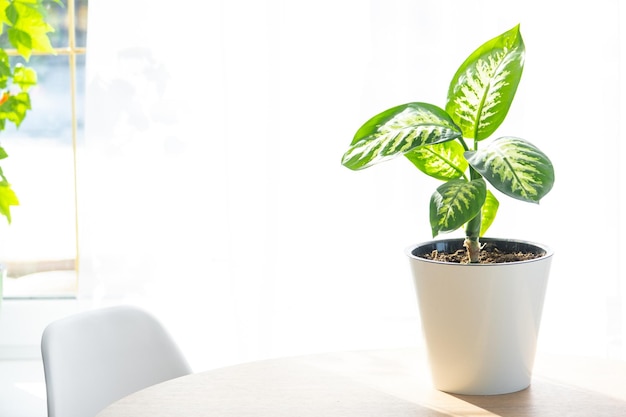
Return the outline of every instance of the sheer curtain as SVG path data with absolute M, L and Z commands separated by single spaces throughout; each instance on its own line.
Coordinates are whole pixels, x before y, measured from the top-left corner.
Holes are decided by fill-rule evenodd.
M 340 158 L 358 126 L 373 114 L 402 102 L 423 101 L 444 105 L 449 79 L 467 54 L 484 41 L 520 23 L 527 49 L 526 68 L 518 94 L 501 133 L 524 137 L 538 144 L 553 160 L 558 175 L 554 191 L 537 206 L 504 201 L 490 235 L 542 241 L 556 250 L 540 339 L 540 349 L 576 354 L 624 356 L 624 270 L 619 268 L 625 224 L 617 221 L 623 199 L 624 149 L 619 140 L 624 131 L 620 104 L 624 96 L 620 70 L 622 45 L 619 0 L 539 2 L 490 1 L 326 0 L 316 1 L 242 0 L 166 2 L 109 0 L 90 2 L 86 135 L 78 150 L 80 266 L 80 297 L 100 302 L 129 299 L 151 306 L 171 325 L 196 367 L 207 367 L 273 356 L 329 350 L 419 345 L 420 337 L 416 303 L 404 247 L 429 238 L 428 199 L 436 185 L 401 159 L 355 173 L 340 166 Z

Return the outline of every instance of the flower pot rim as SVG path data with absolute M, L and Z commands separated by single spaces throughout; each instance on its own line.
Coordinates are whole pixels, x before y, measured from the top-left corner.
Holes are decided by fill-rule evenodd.
M 501 243 L 516 244 L 534 247 L 542 250 L 545 252 L 544 256 L 532 259 L 505 263 L 459 263 L 439 261 L 423 258 L 414 254 L 416 250 L 425 246 L 433 246 L 453 243 L 462 248 L 465 238 L 452 238 L 434 239 L 410 245 L 405 248 L 405 253 L 409 258 L 423 262 L 446 265 L 453 267 L 500 267 L 508 265 L 516 265 L 535 262 L 539 262 L 553 256 L 554 252 L 550 246 L 537 242 L 521 239 L 499 238 L 486 238 L 480 238 L 480 243 L 492 243 L 496 242 Z

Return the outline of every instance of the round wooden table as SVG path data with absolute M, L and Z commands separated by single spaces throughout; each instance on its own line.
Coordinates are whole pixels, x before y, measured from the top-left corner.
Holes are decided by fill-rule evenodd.
M 423 350 L 415 349 L 343 352 L 262 361 L 202 372 L 179 378 L 147 388 L 118 401 L 100 412 L 97 417 L 198 417 L 209 416 L 230 417 L 415 417 L 488 416 L 513 417 L 626 417 L 626 363 L 621 361 L 546 355 L 538 355 L 531 387 L 517 393 L 492 396 L 465 396 L 448 394 L 432 388 Z

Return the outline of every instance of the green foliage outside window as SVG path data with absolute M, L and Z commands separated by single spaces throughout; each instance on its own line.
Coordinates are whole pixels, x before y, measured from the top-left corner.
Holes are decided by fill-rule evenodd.
M 54 31 L 53 27 L 46 22 L 47 13 L 46 6 L 53 2 L 63 7 L 61 0 L 0 0 L 0 36 L 8 41 L 2 44 L 8 44 L 28 63 L 33 52 L 48 53 L 55 54 L 48 35 Z M 9 51 L 0 47 L 0 133 L 4 130 L 8 121 L 19 128 L 26 116 L 27 112 L 31 110 L 30 89 L 37 84 L 37 74 L 35 69 L 21 63 L 11 63 Z M 6 217 L 7 221 L 11 222 L 10 206 L 19 205 L 19 201 L 0 165 L 0 214 Z M 7 152 L 0 145 L 0 161 L 8 157 Z

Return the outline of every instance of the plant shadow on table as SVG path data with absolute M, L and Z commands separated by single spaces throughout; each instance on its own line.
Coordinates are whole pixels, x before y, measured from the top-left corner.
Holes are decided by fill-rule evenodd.
M 590 410 L 593 410 L 592 417 L 605 417 L 626 416 L 626 401 L 581 388 L 547 380 L 541 379 L 533 381 L 529 388 L 515 393 L 491 396 L 453 395 L 457 398 L 501 417 L 548 416 L 590 417 Z

